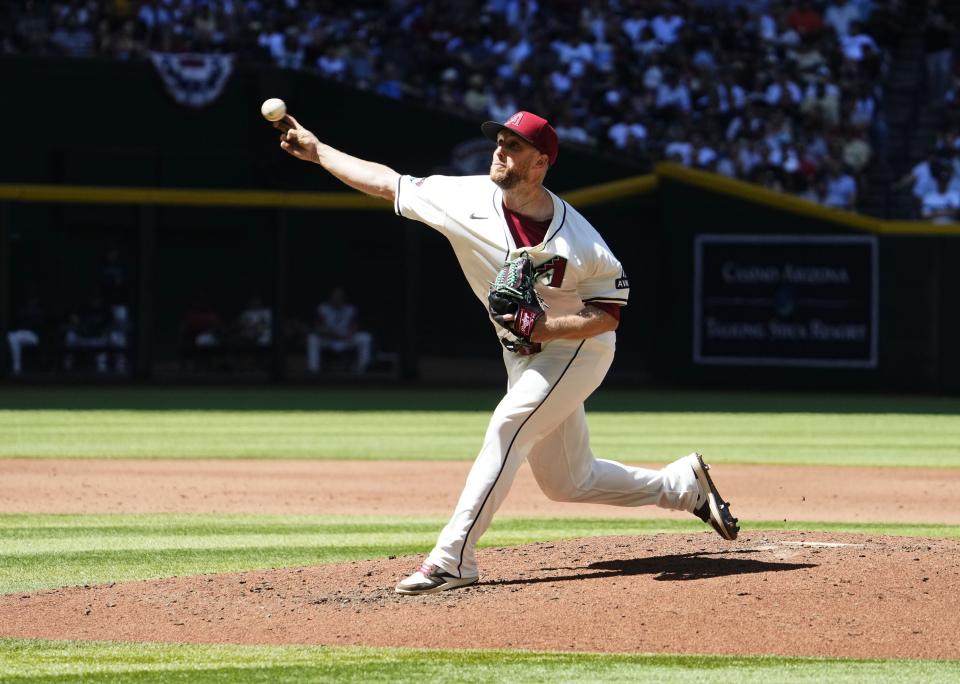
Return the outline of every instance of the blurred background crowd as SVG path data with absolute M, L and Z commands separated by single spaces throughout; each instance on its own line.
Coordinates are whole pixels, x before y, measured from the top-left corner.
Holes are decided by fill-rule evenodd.
M 249 78 L 289 69 L 292 80 L 365 101 L 376 97 L 402 101 L 384 109 L 442 112 L 466 132 L 485 119 L 504 120 L 519 109 L 537 111 L 552 121 L 572 161 L 590 184 L 592 163 L 618 168 L 617 176 L 646 173 L 658 162 L 669 161 L 748 182 L 824 205 L 889 219 L 921 219 L 941 223 L 960 222 L 960 2 L 928 0 L 385 0 L 10 0 L 0 3 L 0 59 L 31 82 L 33 65 L 137 72 L 146 92 L 159 84 L 141 78 L 161 61 L 232 63 Z M 107 217 L 17 205 L 9 259 L 12 271 L 6 340 L 12 375 L 43 368 L 130 377 L 135 369 L 177 363 L 176 372 L 243 372 L 362 375 L 397 374 L 417 342 L 398 322 L 400 290 L 387 307 L 365 282 L 336 282 L 332 275 L 313 292 L 313 262 L 270 275 L 259 260 L 261 243 L 283 253 L 269 230 L 232 241 L 238 272 L 261 274 L 257 283 L 207 277 L 202 254 L 220 254 L 222 238 L 207 215 L 200 238 L 161 212 L 138 214 L 143 234 L 159 233 L 166 241 L 159 247 L 135 236 L 117 212 L 115 231 L 87 225 Z M 81 245 L 106 240 L 85 287 L 66 274 L 47 270 L 55 285 L 39 283 L 28 261 L 51 262 L 42 236 L 57 237 L 65 264 Z M 193 278 L 162 298 L 150 290 L 145 252 L 173 263 L 189 253 L 198 267 Z M 147 150 L 114 155 L 125 172 L 136 162 L 143 175 L 129 184 L 150 185 L 154 166 L 174 176 L 197 159 L 182 155 L 169 170 Z M 60 182 L 67 153 L 55 152 L 34 166 L 47 181 Z M 93 139 L 71 151 L 72 179 L 86 179 L 77 160 L 97 155 L 104 141 Z M 398 279 L 408 272 L 393 259 L 400 242 L 372 257 Z M 463 156 L 488 159 L 488 143 L 478 135 L 453 150 L 480 150 Z M 897 283 L 900 297 L 924 301 L 926 290 Z M 287 254 L 309 252 L 305 229 Z M 656 239 L 635 240 L 629 232 L 636 259 Z M 232 55 L 232 60 L 161 57 L 171 55 Z M 939 260 L 917 274 L 935 273 Z M 220 170 L 221 158 L 202 168 Z M 206 183 L 202 170 L 190 177 Z
M 857 209 L 867 189 L 870 169 L 886 169 L 889 138 L 883 84 L 907 27 L 922 34 L 924 93 L 939 116 L 937 140 L 896 171 L 898 182 L 888 184 L 914 193 L 913 214 L 951 221 L 960 205 L 960 91 L 954 54 L 958 9 L 945 2 L 909 3 L 904 0 L 593 0 L 588 2 L 520 0 L 395 0 L 343 3 L 330 0 L 18 0 L 4 4 L 0 42 L 3 53 L 46 54 L 82 58 L 143 59 L 148 52 L 230 52 L 240 60 L 306 71 L 390 98 L 408 99 L 473 118 L 503 120 L 519 108 L 541 112 L 553 122 L 565 144 L 585 146 L 603 154 L 626 156 L 644 167 L 665 159 L 747 180 L 836 208 Z

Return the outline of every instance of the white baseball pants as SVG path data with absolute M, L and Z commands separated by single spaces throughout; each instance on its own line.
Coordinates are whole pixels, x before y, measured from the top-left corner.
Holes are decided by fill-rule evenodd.
M 323 337 L 315 333 L 307 334 L 307 363 L 309 371 L 316 374 L 321 370 L 322 350 L 329 349 L 336 352 L 340 352 L 355 348 L 357 350 L 356 369 L 357 373 L 363 373 L 370 364 L 373 342 L 372 334 L 365 332 L 356 332 L 350 337 L 343 339 L 338 339 Z
M 12 366 L 12 373 L 15 375 L 20 374 L 22 369 L 22 351 L 24 347 L 36 347 L 39 343 L 39 337 L 34 331 L 23 329 L 19 329 L 7 332 L 7 338 L 11 356 Z
M 537 354 L 525 357 L 503 352 L 508 374 L 508 390 L 491 418 L 481 450 L 472 467 L 454 513 L 426 561 L 458 577 L 478 576 L 474 548 L 508 493 L 518 468 L 526 458 L 540 487 L 551 500 L 599 503 L 623 506 L 657 505 L 665 508 L 692 511 L 700 489 L 689 463 L 671 464 L 659 470 L 632 467 L 592 457 L 583 402 L 601 383 L 613 360 L 614 348 L 605 340 L 594 338 L 583 341 L 553 341 Z

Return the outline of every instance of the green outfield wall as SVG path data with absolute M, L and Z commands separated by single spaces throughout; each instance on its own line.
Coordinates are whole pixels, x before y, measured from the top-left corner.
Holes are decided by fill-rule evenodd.
M 743 183 L 665 164 L 656 173 L 669 272 L 662 281 L 671 298 L 662 297 L 658 320 L 667 333 L 658 341 L 655 355 L 670 368 L 668 375 L 682 381 L 738 385 L 877 388 L 951 392 L 960 389 L 960 365 L 956 351 L 960 333 L 955 303 L 960 291 L 957 266 L 960 255 L 960 227 L 880 220 L 829 209 Z
M 276 135 L 259 116 L 259 103 L 268 96 L 282 96 L 302 122 L 335 146 L 415 175 L 483 172 L 491 150 L 472 120 L 391 101 L 299 73 L 240 64 L 218 99 L 205 109 L 191 110 L 172 101 L 149 64 L 93 60 L 71 61 L 6 57 L 0 59 L 0 80 L 30 106 L 29 111 L 0 110 L 0 328 L 8 329 L 18 304 L 32 291 L 41 297 L 50 322 L 43 338 L 55 341 L 62 318 L 96 292 L 104 251 L 118 246 L 128 277 L 133 377 L 150 380 L 158 367 L 178 370 L 183 315 L 198 297 L 208 297 L 229 320 L 255 293 L 274 307 L 276 327 L 267 379 L 287 379 L 290 357 L 303 355 L 302 342 L 283 333 L 288 323 L 306 320 L 333 285 L 345 285 L 381 349 L 399 354 L 402 377 L 415 378 L 424 356 L 488 359 L 499 353 L 481 305 L 468 290 L 445 239 L 429 229 L 394 216 L 387 204 L 347 190 L 319 168 L 294 161 L 277 148 Z M 831 210 L 729 179 L 668 165 L 651 170 L 565 146 L 547 182 L 594 223 L 627 268 L 632 296 L 620 326 L 611 383 L 658 381 L 731 386 L 829 387 L 955 391 L 960 388 L 960 361 L 954 351 L 960 331 L 953 304 L 960 289 L 957 228 L 886 221 Z

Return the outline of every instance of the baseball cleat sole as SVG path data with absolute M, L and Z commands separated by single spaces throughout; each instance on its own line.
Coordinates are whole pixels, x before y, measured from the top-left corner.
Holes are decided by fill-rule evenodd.
M 728 540 L 735 540 L 739 532 L 738 519 L 733 517 L 729 509 L 729 503 L 723 501 L 708 472 L 709 468 L 699 453 L 693 453 L 691 466 L 701 489 L 706 492 L 706 501 L 693 513 L 703 520 L 709 523 L 720 536 Z

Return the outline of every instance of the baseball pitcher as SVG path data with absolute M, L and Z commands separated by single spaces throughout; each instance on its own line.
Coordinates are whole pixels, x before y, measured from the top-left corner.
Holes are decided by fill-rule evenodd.
M 629 294 L 629 282 L 620 263 L 591 224 L 572 207 L 543 186 L 544 178 L 558 156 L 558 137 L 547 120 L 522 110 L 503 123 L 488 121 L 480 129 L 495 144 L 488 176 L 463 177 L 402 175 L 381 164 L 358 159 L 326 145 L 289 115 L 272 124 L 281 131 L 280 148 L 299 159 L 316 163 L 350 187 L 392 202 L 397 214 L 429 225 L 448 238 L 465 276 L 500 339 L 507 376 L 507 392 L 493 413 L 481 448 L 454 511 L 432 551 L 418 569 L 396 586 L 398 594 L 432 593 L 473 584 L 480 578 L 474 548 L 507 494 L 519 466 L 526 458 L 541 489 L 551 500 L 631 506 L 653 505 L 692 512 L 726 539 L 734 540 L 740 528 L 712 481 L 702 457 L 694 452 L 658 470 L 641 469 L 592 456 L 583 402 L 601 383 L 614 357 L 616 328 Z

